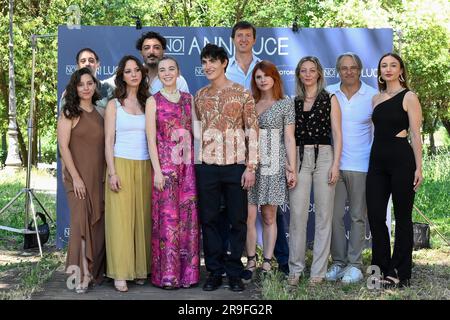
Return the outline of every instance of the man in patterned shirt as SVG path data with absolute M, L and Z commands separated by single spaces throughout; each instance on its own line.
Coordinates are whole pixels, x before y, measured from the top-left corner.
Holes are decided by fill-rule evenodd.
M 195 116 L 198 120 L 194 130 L 200 134 L 200 151 L 196 163 L 196 171 L 199 202 L 200 220 L 202 225 L 203 243 L 206 267 L 210 274 L 202 289 L 206 291 L 216 290 L 222 283 L 222 273 L 226 271 L 231 291 L 244 291 L 244 286 L 240 277 L 243 267 L 241 259 L 245 244 L 246 236 L 247 204 L 247 190 L 254 185 L 258 150 L 258 125 L 254 99 L 249 91 L 242 86 L 227 79 L 225 73 L 229 60 L 224 49 L 213 44 L 207 44 L 201 53 L 202 68 L 210 84 L 200 89 L 195 96 Z M 226 213 L 231 224 L 230 241 L 230 254 L 226 255 L 223 248 L 222 241 L 219 231 L 220 199 L 223 192 L 227 208 Z

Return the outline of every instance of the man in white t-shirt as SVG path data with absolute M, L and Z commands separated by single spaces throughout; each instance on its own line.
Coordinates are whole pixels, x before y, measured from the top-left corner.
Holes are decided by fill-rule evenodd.
M 327 91 L 336 95 L 340 105 L 342 114 L 342 125 L 343 147 L 340 165 L 340 176 L 336 186 L 333 219 L 331 247 L 331 252 L 333 263 L 326 275 L 326 279 L 330 281 L 340 280 L 344 283 L 354 283 L 363 280 L 362 267 L 362 253 L 365 242 L 365 223 L 367 213 L 365 191 L 370 152 L 373 138 L 371 115 L 372 117 L 372 98 L 378 91 L 360 80 L 362 68 L 361 60 L 356 54 L 349 52 L 341 55 L 337 58 L 336 66 L 341 82 L 327 87 Z M 351 228 L 347 245 L 344 222 L 345 204 L 348 198 L 351 220 Z
M 157 32 L 150 31 L 143 34 L 136 42 L 136 48 L 141 54 L 148 71 L 148 75 L 150 87 L 149 88 L 151 94 L 153 95 L 159 91 L 163 86 L 157 75 L 157 66 L 159 61 L 164 55 L 166 48 L 166 39 Z M 183 92 L 189 92 L 189 87 L 184 77 L 180 75 L 177 79 L 177 89 Z M 114 81 L 115 75 L 106 80 L 111 85 L 115 87 Z

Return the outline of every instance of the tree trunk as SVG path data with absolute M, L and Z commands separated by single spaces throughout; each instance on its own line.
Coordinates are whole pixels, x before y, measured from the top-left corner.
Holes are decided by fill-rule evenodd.
M 16 124 L 17 128 L 18 135 L 17 136 L 18 138 L 19 150 L 22 161 L 22 165 L 24 166 L 28 163 L 27 162 L 28 157 L 26 144 L 23 137 L 22 133 L 18 124 Z
M 184 26 L 190 26 L 191 24 L 191 19 L 189 13 L 189 12 L 191 8 L 191 4 L 189 0 L 189 8 L 188 7 L 188 1 L 186 0 L 184 0 L 183 3 L 183 8 L 184 22 Z
M 11 167 L 17 167 L 22 165 L 20 154 L 18 146 L 17 112 L 16 104 L 15 85 L 14 58 L 13 16 L 14 6 L 14 0 L 9 0 L 9 41 L 8 45 L 9 49 L 9 84 L 8 107 L 8 152 L 6 160 L 4 165 Z
M 429 138 L 430 144 L 429 155 L 435 155 L 436 153 L 436 149 L 434 137 L 434 133 L 432 132 L 433 133 L 429 133 Z

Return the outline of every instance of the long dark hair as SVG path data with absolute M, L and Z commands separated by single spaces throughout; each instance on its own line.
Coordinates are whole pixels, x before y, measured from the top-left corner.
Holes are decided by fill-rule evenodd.
M 147 76 L 147 70 L 142 63 L 137 57 L 131 55 L 127 55 L 122 58 L 119 63 L 118 67 L 116 71 L 116 75 L 115 82 L 116 88 L 114 92 L 114 96 L 123 104 L 124 100 L 127 96 L 127 85 L 123 78 L 125 66 L 127 62 L 131 60 L 135 61 L 138 67 L 141 72 L 142 78 L 138 88 L 137 97 L 139 103 L 141 107 L 142 112 L 145 112 L 145 106 L 147 98 L 150 96 L 149 89 L 149 82 Z
M 64 98 L 65 102 L 62 107 L 62 111 L 66 118 L 71 119 L 79 117 L 83 111 L 80 106 L 80 99 L 77 91 L 77 87 L 80 82 L 83 75 L 87 74 L 91 77 L 95 84 L 96 88 L 93 95 L 91 99 L 92 104 L 96 104 L 94 103 L 101 98 L 97 90 L 98 81 L 92 74 L 90 68 L 85 67 L 75 71 L 72 75 L 68 84 L 65 89 L 65 93 Z
M 399 62 L 400 66 L 403 71 L 401 75 L 403 79 L 403 81 L 402 82 L 399 77 L 399 81 L 401 85 L 401 86 L 409 90 L 407 82 L 407 74 L 405 65 L 401 57 L 397 54 L 389 52 L 389 53 L 384 54 L 380 59 L 378 65 L 378 75 L 377 73 L 378 79 L 377 77 L 378 88 L 380 92 L 385 91 L 387 86 L 385 81 L 381 78 L 381 62 L 385 57 L 390 56 L 394 58 Z M 382 81 L 379 80 L 381 79 Z

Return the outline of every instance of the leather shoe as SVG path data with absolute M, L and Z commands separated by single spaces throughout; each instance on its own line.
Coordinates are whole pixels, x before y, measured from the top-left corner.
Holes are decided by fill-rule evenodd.
M 210 274 L 207 279 L 204 285 L 203 286 L 203 290 L 206 291 L 213 291 L 218 289 L 222 284 L 222 277 L 219 273 L 219 275 L 216 275 Z
M 239 277 L 229 277 L 229 282 L 230 290 L 237 292 L 242 291 L 246 288 L 245 287 L 243 283 L 241 278 Z

